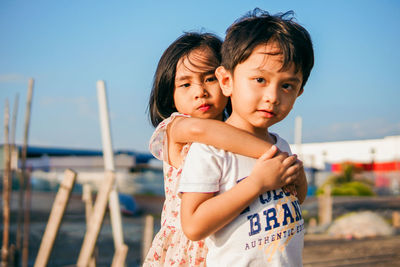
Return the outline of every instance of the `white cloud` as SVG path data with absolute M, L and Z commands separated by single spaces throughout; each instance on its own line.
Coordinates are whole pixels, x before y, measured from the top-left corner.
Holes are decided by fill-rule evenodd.
M 74 107 L 73 110 L 77 111 L 80 116 L 91 117 L 93 117 L 94 114 L 97 115 L 97 109 L 95 113 L 94 111 L 93 113 L 94 104 L 96 104 L 90 99 L 85 97 L 79 96 L 81 97 L 54 97 L 44 96 L 46 97 L 42 97 L 39 101 L 41 106 L 50 107 L 57 106 L 58 108 L 62 106 L 67 106 Z
M 303 129 L 304 142 L 336 141 L 345 140 L 372 139 L 378 138 L 382 138 L 386 136 L 395 135 L 400 135 L 400 122 L 391 122 L 385 119 L 381 118 L 372 118 L 371 120 L 365 121 L 352 122 L 334 123 L 330 125 L 318 128 L 311 131 L 307 131 L 307 129 Z
M 25 83 L 27 82 L 29 78 L 24 76 L 25 75 L 14 73 L 10 73 L 8 74 L 0 74 L 0 83 Z

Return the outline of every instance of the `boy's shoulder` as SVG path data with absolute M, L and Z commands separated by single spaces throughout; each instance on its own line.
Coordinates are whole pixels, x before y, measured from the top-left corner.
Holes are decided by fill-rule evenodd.
M 275 144 L 279 149 L 280 151 L 287 152 L 290 154 L 291 154 L 291 151 L 289 143 L 284 139 L 281 137 L 276 133 L 274 133 L 270 132 L 271 135 L 273 135 L 276 141 Z

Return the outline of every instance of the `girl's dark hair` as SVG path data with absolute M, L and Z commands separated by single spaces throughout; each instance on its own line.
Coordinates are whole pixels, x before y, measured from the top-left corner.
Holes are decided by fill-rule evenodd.
M 294 21 L 293 16 L 293 11 L 271 15 L 267 12 L 257 8 L 234 22 L 227 30 L 225 40 L 222 46 L 222 65 L 233 74 L 235 67 L 246 60 L 258 45 L 270 42 L 277 42 L 282 52 L 283 58 L 283 64 L 282 69 L 289 68 L 291 63 L 294 63 L 296 72 L 301 70 L 303 77 L 303 81 L 302 88 L 305 85 L 309 76 L 314 63 L 314 56 L 313 47 L 310 35 L 306 29 Z
M 214 70 L 221 64 L 221 53 L 220 53 L 222 41 L 215 35 L 210 33 L 202 33 L 188 32 L 190 33 L 185 33 L 172 43 L 165 51 L 161 57 L 156 70 L 149 102 L 148 110 L 152 125 L 155 127 L 163 120 L 169 117 L 172 113 L 177 111 L 174 104 L 173 93 L 174 95 L 176 68 L 177 64 L 182 57 L 188 57 L 191 52 L 196 49 L 199 48 L 209 49 L 213 56 L 207 59 L 206 65 L 208 66 L 206 71 Z

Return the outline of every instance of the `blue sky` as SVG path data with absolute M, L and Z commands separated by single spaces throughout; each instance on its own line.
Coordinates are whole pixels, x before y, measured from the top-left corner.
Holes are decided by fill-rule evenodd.
M 16 142 L 22 142 L 27 84 L 30 77 L 35 78 L 31 125 L 29 139 L 30 145 L 85 148 L 101 148 L 101 141 L 96 90 L 96 80 L 106 80 L 114 148 L 120 148 L 146 151 L 148 142 L 153 130 L 146 112 L 148 98 L 156 65 L 162 53 L 170 43 L 185 31 L 199 30 L 212 32 L 223 38 L 226 28 L 236 19 L 256 6 L 274 13 L 291 10 L 295 12 L 297 21 L 308 29 L 312 37 L 315 51 L 315 65 L 304 93 L 298 100 L 291 114 L 283 121 L 270 129 L 293 143 L 294 121 L 296 116 L 303 116 L 303 142 L 314 142 L 377 138 L 400 134 L 400 50 L 400 1 L 391 0 L 285 1 L 257 0 L 243 1 L 82 1 L 0 1 L 0 98 L 1 118 L 0 143 L 4 142 L 3 122 L 5 101 L 9 101 L 12 108 L 16 94 L 20 94 Z

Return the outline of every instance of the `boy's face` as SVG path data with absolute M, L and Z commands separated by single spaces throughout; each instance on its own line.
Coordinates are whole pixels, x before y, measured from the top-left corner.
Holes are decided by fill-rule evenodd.
M 294 64 L 285 70 L 281 70 L 283 59 L 280 49 L 274 43 L 269 44 L 263 44 L 256 47 L 248 59 L 236 66 L 233 75 L 221 67 L 217 71 L 217 76 L 224 94 L 231 97 L 233 111 L 227 122 L 235 126 L 255 134 L 260 137 L 265 137 L 267 129 L 272 125 L 280 121 L 286 117 L 292 108 L 296 99 L 302 92 L 302 75 L 301 71 L 295 72 Z

